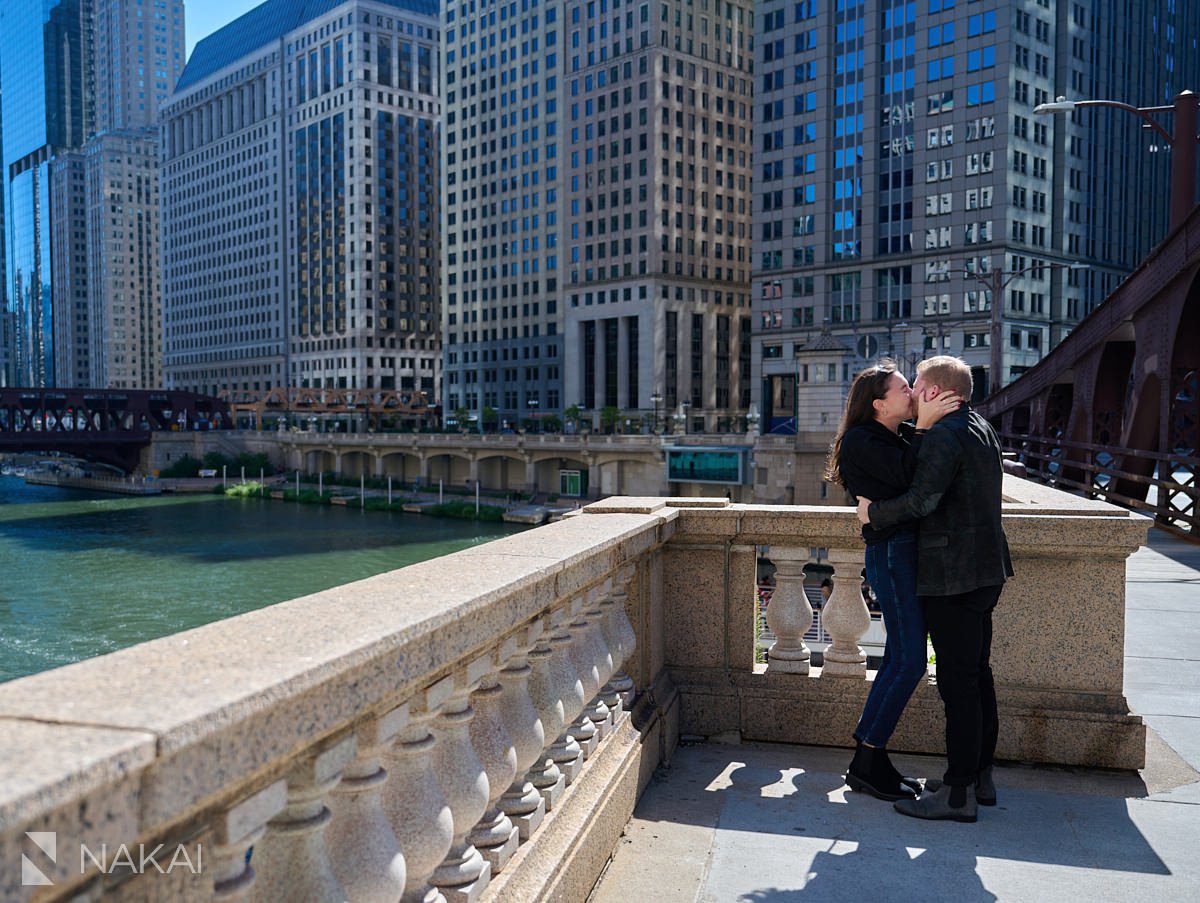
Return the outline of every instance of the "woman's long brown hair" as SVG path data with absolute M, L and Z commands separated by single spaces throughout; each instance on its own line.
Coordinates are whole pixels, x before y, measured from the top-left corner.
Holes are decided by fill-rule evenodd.
M 840 469 L 841 446 L 845 435 L 853 427 L 872 422 L 875 418 L 873 401 L 885 397 L 890 379 L 897 370 L 895 362 L 889 359 L 881 359 L 878 364 L 858 373 L 850 388 L 845 412 L 831 446 L 823 478 L 828 482 L 844 486 L 844 482 Z

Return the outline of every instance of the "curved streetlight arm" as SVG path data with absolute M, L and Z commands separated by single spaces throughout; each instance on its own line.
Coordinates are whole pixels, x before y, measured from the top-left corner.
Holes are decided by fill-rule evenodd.
M 1173 231 L 1185 221 L 1195 205 L 1196 181 L 1197 122 L 1200 111 L 1197 95 L 1188 89 L 1177 94 L 1172 105 L 1142 108 L 1118 101 L 1102 100 L 1069 101 L 1063 96 L 1052 102 L 1040 104 L 1033 110 L 1035 114 L 1066 112 L 1082 106 L 1105 106 L 1120 109 L 1138 116 L 1163 139 L 1172 150 L 1169 229 Z M 1168 112 L 1173 113 L 1172 132 L 1150 114 Z
M 1140 108 L 1123 102 L 1106 100 L 1084 100 L 1074 102 L 1074 106 L 1079 107 L 1099 106 L 1116 108 L 1132 113 L 1147 122 L 1170 146 L 1174 146 L 1175 138 L 1163 125 L 1150 114 L 1156 112 L 1174 112 L 1174 106 L 1147 108 Z

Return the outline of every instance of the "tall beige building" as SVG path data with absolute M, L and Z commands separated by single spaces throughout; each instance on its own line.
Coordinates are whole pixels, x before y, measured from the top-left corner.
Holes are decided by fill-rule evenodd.
M 139 129 L 104 132 L 88 142 L 85 151 L 86 219 L 88 277 L 90 290 L 89 335 L 90 385 L 120 388 L 148 388 L 162 386 L 162 287 L 158 226 L 158 144 L 155 134 Z
M 438 334 L 438 22 L 436 5 L 428 0 L 350 0 L 317 4 L 268 0 L 198 44 L 164 112 L 162 127 L 165 375 L 168 386 L 202 392 L 259 392 L 276 387 L 421 391 L 436 399 L 440 353 Z
M 576 404 L 594 417 L 608 406 L 628 415 L 685 412 L 691 429 L 735 429 L 750 400 L 751 148 L 752 95 L 751 4 L 709 0 L 648 3 L 628 0 L 568 0 L 518 6 L 451 0 L 443 7 L 445 86 L 443 301 L 446 408 L 495 409 L 501 421 L 518 422 L 533 412 L 559 412 Z
M 92 98 L 93 124 L 81 149 L 59 153 L 51 163 L 53 230 L 52 248 L 55 380 L 59 386 L 146 388 L 162 385 L 162 279 L 158 245 L 158 112 L 182 71 L 184 60 L 184 5 L 182 0 L 93 0 L 88 11 L 88 84 Z

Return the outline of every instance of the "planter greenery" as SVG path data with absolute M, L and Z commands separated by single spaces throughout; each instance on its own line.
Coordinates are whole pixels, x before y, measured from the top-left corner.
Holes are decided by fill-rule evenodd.
M 612 434 L 616 431 L 616 427 L 620 420 L 621 415 L 619 409 L 614 406 L 606 406 L 601 409 L 600 414 L 600 418 L 603 431 L 608 434 Z
M 186 455 L 160 471 L 160 477 L 176 479 L 196 477 L 202 465 L 201 461 L 193 457 Z
M 444 504 L 429 506 L 422 509 L 422 514 L 429 516 L 452 517 L 454 518 L 497 522 L 502 521 L 504 509 L 498 506 L 480 505 L 478 518 L 477 519 L 474 502 L 448 502 Z
M 238 498 L 261 497 L 265 495 L 264 484 L 257 481 L 250 481 L 233 485 L 225 489 L 225 496 L 233 498 Z

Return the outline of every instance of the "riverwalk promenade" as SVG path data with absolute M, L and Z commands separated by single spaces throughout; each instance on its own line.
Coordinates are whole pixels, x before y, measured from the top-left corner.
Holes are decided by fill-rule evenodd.
M 849 759 L 846 750 L 776 744 L 685 742 L 646 790 L 591 903 L 621 903 L 652 888 L 656 903 L 811 903 L 860 899 L 968 903 L 991 901 L 1194 901 L 1200 898 L 1200 861 L 1195 857 L 1200 815 L 1200 546 L 1152 529 L 1147 544 L 1128 559 L 1124 669 L 1126 698 L 1147 725 L 1146 767 L 1136 772 L 1007 764 L 996 771 L 999 806 L 981 809 L 976 825 L 922 822 L 892 813 L 890 805 L 847 790 L 842 775 Z M 896 756 L 905 774 L 940 777 L 945 760 L 924 756 Z

